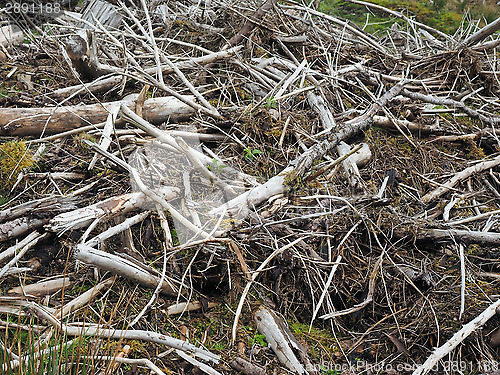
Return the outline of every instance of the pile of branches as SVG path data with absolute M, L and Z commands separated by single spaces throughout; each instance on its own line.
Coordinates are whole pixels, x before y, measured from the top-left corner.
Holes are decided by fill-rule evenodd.
M 162 1 L 112 2 L 92 0 L 75 9 L 40 7 L 37 12 L 3 12 L 3 54 L 17 65 L 2 65 L 6 82 L 16 77 L 23 91 L 2 99 L 0 135 L 16 145 L 7 156 L 17 160 L 9 172 L 2 170 L 6 193 L 12 197 L 0 210 L 0 239 L 5 245 L 0 253 L 1 313 L 18 316 L 18 324 L 3 318 L 1 324 L 8 330 L 28 330 L 40 333 L 27 350 L 18 353 L 6 333 L 2 345 L 3 371 L 42 364 L 53 334 L 62 334 L 61 347 L 70 345 L 69 336 L 93 337 L 89 352 L 100 368 L 115 369 L 121 361 L 162 374 L 165 367 L 179 374 L 194 367 L 210 374 L 229 373 L 264 374 L 268 365 L 302 374 L 324 372 L 320 362 L 354 373 L 397 367 L 397 373 L 425 374 L 452 363 L 467 367 L 466 373 L 487 372 L 498 358 L 499 336 L 498 261 L 500 197 L 499 115 L 500 91 L 498 54 L 500 19 L 488 25 L 467 18 L 454 36 L 447 35 L 394 10 L 356 0 L 366 11 L 388 14 L 396 22 L 381 36 L 370 35 L 354 24 L 297 2 Z M 189 317 L 218 315 L 223 346 L 210 350 L 202 339 L 189 342 Z M 126 349 L 105 354 L 104 340 L 151 342 L 147 358 L 128 358 Z M 181 314 L 171 331 L 155 323 L 160 311 L 168 316 Z M 259 330 L 273 351 L 259 349 L 249 329 Z M 309 327 L 328 332 L 326 348 L 311 336 Z M 66 370 L 78 372 L 84 356 L 65 361 Z M 307 325 L 305 332 L 289 329 L 286 322 Z M 125 306 L 126 289 L 134 290 Z M 82 294 L 81 285 L 96 284 Z M 37 67 L 26 73 L 27 64 Z

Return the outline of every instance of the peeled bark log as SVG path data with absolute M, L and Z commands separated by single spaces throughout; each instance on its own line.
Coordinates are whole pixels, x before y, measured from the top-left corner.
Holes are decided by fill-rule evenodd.
M 151 288 L 156 288 L 160 282 L 161 278 L 157 275 L 153 274 L 154 271 L 149 272 L 149 268 L 145 265 L 140 265 L 117 255 L 111 254 L 95 249 L 84 244 L 80 244 L 76 246 L 75 257 L 78 261 L 124 277 L 132 280 L 144 286 Z M 179 283 L 168 277 L 163 281 L 160 290 L 161 292 L 172 296 L 177 296 Z
M 93 124 L 105 122 L 112 107 L 120 104 L 118 101 L 99 104 L 40 108 L 0 108 L 0 136 L 34 136 L 54 134 Z M 195 110 L 178 99 L 171 97 L 163 97 L 145 100 L 143 114 L 144 119 L 154 124 L 159 124 L 165 121 L 174 122 L 185 121 L 195 114 Z M 135 109 L 135 100 L 122 101 L 128 108 Z M 194 96 L 188 96 L 189 100 L 194 100 Z
M 71 284 L 71 280 L 67 277 L 62 277 L 64 278 L 59 278 L 41 282 L 22 286 L 16 287 L 9 289 L 7 293 L 12 295 L 13 294 L 17 295 L 34 296 L 39 297 L 52 294 L 64 288 L 68 288 Z
M 50 216 L 44 215 L 40 215 L 40 217 L 23 217 L 19 218 L 0 224 L 0 242 L 6 241 L 10 239 L 15 238 L 37 228 L 39 228 L 46 224 L 50 221 Z

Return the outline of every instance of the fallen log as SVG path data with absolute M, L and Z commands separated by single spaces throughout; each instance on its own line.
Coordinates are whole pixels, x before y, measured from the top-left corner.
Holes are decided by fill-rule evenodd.
M 34 200 L 0 211 L 0 222 L 11 221 L 22 216 L 36 214 L 46 212 L 50 212 L 56 214 L 71 210 L 76 209 L 72 196 L 51 196 L 45 198 Z
M 127 213 L 144 206 L 148 203 L 147 198 L 144 193 L 139 192 L 135 193 L 129 193 L 109 198 L 91 205 L 57 215 L 51 219 L 45 229 L 54 232 L 63 232 L 72 229 L 77 229 L 86 227 L 96 219 L 105 220 L 118 215 Z M 178 188 L 165 187 L 159 192 L 165 199 L 170 200 L 176 198 L 180 193 Z
M 51 218 L 46 212 L 42 214 L 33 216 L 34 217 L 22 217 L 6 222 L 0 224 L 0 243 L 20 236 L 30 231 L 41 227 L 49 222 Z
M 134 281 L 146 287 L 152 288 L 156 288 L 161 280 L 159 276 L 155 274 L 154 270 L 146 265 L 131 261 L 120 256 L 97 250 L 85 244 L 78 244 L 75 250 L 75 259 L 84 263 L 126 278 Z M 173 296 L 177 296 L 179 282 L 171 278 L 167 277 L 163 282 L 160 288 L 160 292 Z
M 110 111 L 114 106 L 122 104 L 131 109 L 135 108 L 135 100 L 122 101 L 72 106 L 37 108 L 0 108 L 0 136 L 36 136 L 59 133 L 89 125 L 105 122 Z M 194 109 L 176 98 L 169 96 L 146 100 L 143 107 L 143 118 L 153 124 L 159 124 L 166 121 L 173 122 L 185 121 L 195 114 Z M 194 96 L 185 96 L 190 100 L 194 100 Z
M 65 288 L 69 288 L 71 281 L 69 277 L 64 277 L 36 283 L 12 288 L 7 291 L 7 294 L 12 295 L 31 296 L 40 297 L 52 294 L 57 292 Z

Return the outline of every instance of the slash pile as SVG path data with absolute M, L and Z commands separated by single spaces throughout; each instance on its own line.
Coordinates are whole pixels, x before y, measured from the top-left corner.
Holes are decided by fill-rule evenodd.
M 231 373 L 360 373 L 381 372 L 424 374 L 454 366 L 465 373 L 487 373 L 495 367 L 500 348 L 499 308 L 500 250 L 500 89 L 499 74 L 500 18 L 488 25 L 467 18 L 453 37 L 398 12 L 355 0 L 369 11 L 389 14 L 393 21 L 384 34 L 373 36 L 348 20 L 337 18 L 295 1 L 114 1 L 91 0 L 76 8 L 38 6 L 40 11 L 0 12 L 4 25 L 0 120 L 0 172 L 2 205 L 0 213 L 0 312 L 2 373 L 51 373 L 55 367 L 68 373 Z

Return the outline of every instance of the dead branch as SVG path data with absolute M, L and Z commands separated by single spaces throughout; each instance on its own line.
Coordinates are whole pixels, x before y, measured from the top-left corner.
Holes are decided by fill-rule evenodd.
M 137 340 L 156 343 L 174 348 L 194 355 L 204 360 L 218 363 L 220 357 L 206 350 L 199 348 L 192 344 L 181 340 L 151 331 L 137 330 L 104 329 L 100 327 L 96 326 L 83 325 L 79 327 L 66 325 L 57 319 L 43 307 L 31 302 L 24 302 L 23 300 L 22 304 L 33 309 L 44 317 L 53 325 L 55 329 L 61 331 L 69 336 L 79 336 L 92 337 L 92 336 L 105 338 L 123 340 Z
M 497 314 L 497 310 L 500 306 L 500 298 L 497 301 L 493 303 L 479 315 L 468 323 L 460 330 L 453 335 L 447 342 L 438 348 L 428 357 L 426 361 L 415 370 L 411 375 L 424 375 L 431 371 L 436 363 L 447 355 L 452 351 L 471 334 L 481 327 L 491 318 Z
M 146 208 L 148 205 L 148 200 L 146 194 L 140 193 L 131 193 L 109 198 L 103 201 L 81 208 L 55 216 L 49 221 L 45 228 L 46 230 L 61 233 L 71 229 L 76 229 L 85 227 L 91 224 L 95 219 L 106 220 L 112 217 L 131 212 L 140 208 Z M 166 187 L 157 192 L 168 201 L 179 197 L 180 191 L 178 188 Z
M 395 229 L 394 234 L 397 238 L 407 237 L 408 236 L 413 237 L 418 240 L 441 241 L 457 241 L 467 243 L 473 243 L 490 246 L 498 246 L 500 243 L 500 234 L 495 232 L 486 232 L 470 230 L 446 229 L 439 229 L 429 228 L 427 229 L 417 229 L 416 233 L 414 234 L 402 229 Z
M 452 188 L 459 182 L 464 180 L 474 174 L 476 174 L 494 167 L 500 165 L 500 156 L 498 156 L 491 160 L 482 162 L 469 167 L 458 173 L 450 179 L 445 183 L 440 186 L 436 189 L 428 193 L 424 197 L 420 198 L 423 203 L 429 203 L 438 198 L 447 192 Z

